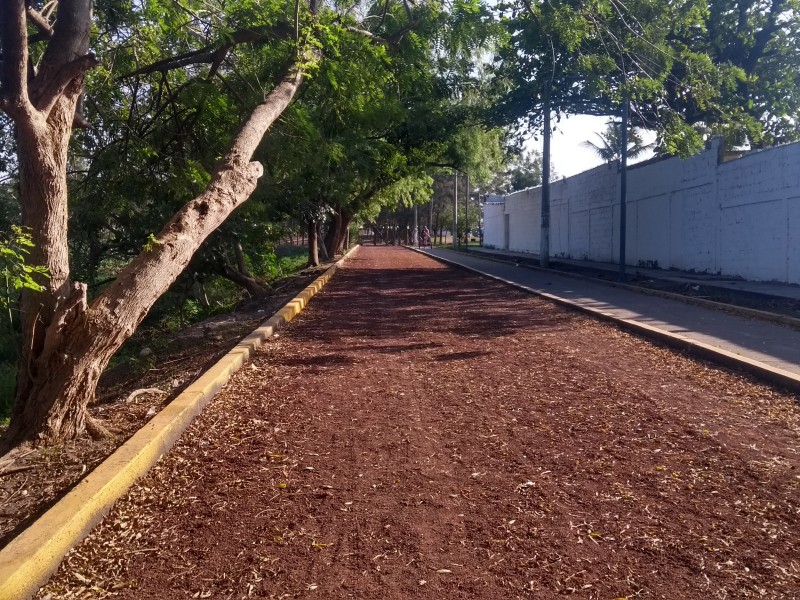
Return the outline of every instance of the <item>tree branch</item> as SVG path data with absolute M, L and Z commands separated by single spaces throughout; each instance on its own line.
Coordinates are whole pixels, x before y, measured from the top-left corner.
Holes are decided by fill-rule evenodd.
M 405 9 L 409 22 L 413 21 L 412 20 L 412 12 L 408 2 L 408 0 L 403 0 L 403 5 Z
M 50 0 L 46 2 L 42 9 L 42 13 L 43 17 L 49 20 L 56 8 L 58 4 L 58 0 Z
M 410 21 L 407 25 L 397 32 L 392 35 L 388 40 L 390 44 L 395 45 L 399 44 L 403 40 L 407 34 L 416 28 L 420 21 Z
M 46 119 L 60 97 L 75 102 L 81 91 L 83 74 L 98 63 L 94 55 L 89 52 L 92 6 L 94 0 L 59 0 L 58 18 L 53 28 L 53 36 L 46 46 L 39 70 L 29 83 L 31 101 L 34 107 L 43 112 Z
M 0 13 L 3 17 L 0 21 L 0 48 L 2 52 L 3 60 L 0 64 L 0 107 L 15 119 L 32 112 L 32 107 L 29 102 L 27 85 L 28 57 L 27 25 L 23 0 L 0 0 Z
M 126 74 L 122 75 L 118 78 L 123 79 L 151 73 L 162 72 L 162 73 L 189 65 L 196 64 L 213 63 L 220 48 L 209 46 L 204 47 L 204 48 L 161 60 Z
M 54 32 L 48 20 L 40 13 L 31 6 L 29 4 L 26 9 L 27 18 L 35 25 L 39 32 L 38 36 L 29 40 L 29 42 L 52 39 Z
M 347 31 L 367 38 L 372 42 L 386 46 L 390 45 L 390 42 L 384 38 L 376 35 L 366 30 L 351 26 L 344 25 L 340 25 Z
M 755 69 L 758 62 L 762 58 L 769 43 L 772 39 L 775 33 L 781 29 L 779 22 L 780 17 L 786 10 L 786 0 L 774 0 L 767 15 L 767 21 L 762 29 L 755 34 L 754 39 L 754 43 L 747 55 L 744 66 L 748 74 L 751 74 Z
M 303 72 L 296 64 L 292 64 L 287 73 L 282 80 L 253 112 L 250 117 L 244 124 L 234 139 L 229 153 L 224 160 L 231 166 L 242 165 L 249 162 L 267 130 L 289 104 L 303 81 Z
M 291 39 L 293 32 L 292 28 L 287 24 L 280 24 L 274 27 L 261 27 L 237 31 L 229 35 L 222 44 L 208 45 L 202 48 L 164 59 L 138 69 L 130 73 L 121 76 L 120 79 L 157 72 L 164 72 L 195 64 L 209 64 L 213 65 L 221 63 L 234 46 L 246 43 L 263 43 L 269 41 L 279 41 Z
M 230 214 L 250 196 L 263 170 L 261 164 L 250 161 L 255 150 L 268 129 L 292 101 L 303 79 L 302 69 L 292 64 L 287 74 L 252 113 L 233 140 L 227 153 L 215 170 L 209 184 L 203 192 L 184 206 L 158 234 L 156 243 L 152 244 L 129 263 L 111 285 L 93 301 L 90 310 L 100 319 L 117 319 L 126 336 L 130 335 L 152 306 L 182 272 L 200 245 Z
M 93 53 L 89 53 L 83 56 L 62 65 L 58 71 L 47 82 L 47 86 L 40 92 L 35 100 L 35 103 L 38 109 L 47 114 L 60 96 L 71 82 L 78 77 L 83 75 L 88 70 L 100 64 L 99 61 Z

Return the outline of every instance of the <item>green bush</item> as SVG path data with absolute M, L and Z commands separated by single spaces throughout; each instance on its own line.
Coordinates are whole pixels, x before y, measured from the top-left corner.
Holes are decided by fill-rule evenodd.
M 26 259 L 34 245 L 31 239 L 30 230 L 13 224 L 9 232 L 0 232 L 0 308 L 9 309 L 16 304 L 16 297 L 21 290 L 26 289 L 36 291 L 44 291 L 43 284 L 49 277 L 46 267 L 26 264 Z
M 252 260 L 253 272 L 256 276 L 264 279 L 269 282 L 273 282 L 281 278 L 303 269 L 307 263 L 307 251 L 305 247 L 289 246 L 282 246 L 274 248 L 267 249 L 267 251 L 255 256 Z
M 280 261 L 274 251 L 270 250 L 270 251 L 259 254 L 252 260 L 253 266 L 253 271 L 256 275 L 269 280 L 274 280 L 281 276 L 281 266 Z

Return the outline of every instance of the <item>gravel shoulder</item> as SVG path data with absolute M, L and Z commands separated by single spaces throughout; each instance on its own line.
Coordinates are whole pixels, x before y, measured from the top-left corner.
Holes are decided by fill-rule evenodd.
M 301 315 L 239 371 L 163 460 L 115 508 L 82 545 L 72 551 L 39 598 L 487 598 L 551 598 L 569 594 L 579 598 L 800 598 L 800 548 L 794 535 L 800 525 L 800 413 L 795 396 L 782 394 L 747 378 L 686 357 L 547 302 L 400 248 L 362 247 Z

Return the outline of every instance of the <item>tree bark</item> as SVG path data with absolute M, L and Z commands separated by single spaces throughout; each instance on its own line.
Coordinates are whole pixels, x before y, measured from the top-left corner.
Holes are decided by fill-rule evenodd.
M 321 243 L 323 244 L 318 244 L 319 252 L 322 260 L 326 262 L 330 259 L 330 255 L 328 254 L 327 249 L 325 243 Z M 321 228 L 321 224 L 317 222 L 317 240 L 322 239 Z
M 335 256 L 335 251 L 334 247 L 338 229 L 338 211 L 332 217 L 324 237 L 323 242 L 329 257 Z
M 242 273 L 240 270 L 231 268 L 229 265 L 223 265 L 222 269 L 219 270 L 219 274 L 223 277 L 245 289 L 252 297 L 259 298 L 268 295 L 268 290 L 261 285 L 257 280 L 248 274 Z
M 336 252 L 341 254 L 345 253 L 350 243 L 350 234 L 349 229 L 353 218 L 350 213 L 342 213 L 339 231 L 340 239 Z
M 308 266 L 313 267 L 319 266 L 319 251 L 318 247 L 317 224 L 315 220 L 309 220 L 307 224 L 308 228 Z
M 195 283 L 196 290 L 195 293 L 195 297 L 202 307 L 206 309 L 210 308 L 210 303 L 208 298 L 203 279 L 198 279 Z
M 239 273 L 247 277 L 251 277 L 246 265 L 246 261 L 244 251 L 241 242 L 237 238 L 233 243 L 237 267 Z
M 30 257 L 31 263 L 46 265 L 51 277 L 46 293 L 25 293 L 22 300 L 24 345 L 19 367 L 15 402 L 4 445 L 10 447 L 26 441 L 53 443 L 94 431 L 85 408 L 94 397 L 99 376 L 124 341 L 131 335 L 153 305 L 181 273 L 204 240 L 252 193 L 263 170 L 259 163 L 249 161 L 265 133 L 292 100 L 303 79 L 302 71 L 294 64 L 283 79 L 252 112 L 232 142 L 203 193 L 187 203 L 103 293 L 88 305 L 85 285 L 70 282 L 68 262 L 66 160 L 75 105 L 83 84 L 80 72 L 64 85 L 64 70 L 87 51 L 91 9 L 91 0 L 61 0 L 53 42 L 62 54 L 52 54 L 48 45 L 41 73 L 51 74 L 31 90 L 31 101 L 27 101 L 25 81 L 11 99 L 6 93 L 2 106 L 17 125 L 23 224 L 32 230 L 36 246 Z M 8 28 L 4 25 L 3 51 L 5 56 L 21 54 L 7 51 L 14 40 L 5 35 Z M 21 0 L 5 0 L 0 9 L 23 7 Z M 15 85 L 7 86 L 8 71 L 3 72 L 5 91 L 16 91 Z M 62 30 L 74 44 L 59 41 Z M 47 63 L 61 60 L 61 71 Z
M 342 240 L 342 225 L 344 218 L 343 210 L 341 208 L 336 211 L 326 234 L 325 241 L 326 249 L 329 257 L 335 257 L 336 254 L 340 252 Z

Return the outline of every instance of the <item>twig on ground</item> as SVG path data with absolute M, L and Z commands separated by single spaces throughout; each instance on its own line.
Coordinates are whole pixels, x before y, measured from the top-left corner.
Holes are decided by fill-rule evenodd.
M 30 470 L 35 468 L 35 465 L 24 465 L 26 466 L 21 466 L 2 471 L 0 471 L 0 477 L 9 475 Z
M 125 401 L 126 403 L 130 403 L 136 398 L 141 395 L 151 393 L 153 394 L 166 395 L 166 392 L 158 388 L 142 388 L 136 390 L 129 394 Z

